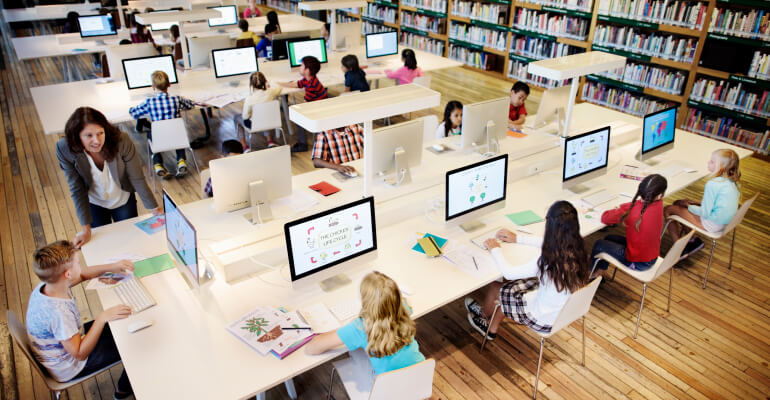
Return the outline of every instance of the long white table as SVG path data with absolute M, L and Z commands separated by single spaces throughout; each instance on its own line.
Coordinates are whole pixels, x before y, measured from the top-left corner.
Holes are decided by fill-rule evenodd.
M 265 270 L 256 277 L 229 284 L 219 276 L 197 292 L 189 289 L 178 271 L 170 270 L 143 278 L 143 282 L 158 304 L 142 313 L 110 324 L 137 399 L 185 398 L 218 399 L 246 398 L 280 384 L 286 380 L 336 357 L 342 350 L 311 357 L 300 350 L 281 361 L 272 356 L 262 357 L 225 330 L 225 325 L 258 306 L 283 306 L 291 310 L 320 302 L 330 304 L 357 296 L 358 289 L 354 283 L 327 294 L 318 288 L 291 290 L 285 265 L 272 270 Z M 431 259 L 411 250 L 415 232 L 428 232 L 448 238 L 455 244 L 474 246 L 468 242 L 480 232 L 466 234 L 456 227 L 447 226 L 424 211 L 428 201 L 443 198 L 443 184 L 435 179 L 446 171 L 479 159 L 478 155 L 453 152 L 437 155 L 426 152 L 419 171 L 413 171 L 414 187 L 374 188 L 377 218 L 378 256 L 374 263 L 352 267 L 346 272 L 355 282 L 367 272 L 376 269 L 413 288 L 409 301 L 416 319 L 500 277 L 494 270 L 479 276 L 470 276 L 440 258 Z M 576 201 L 578 196 L 561 190 L 560 165 L 536 175 L 520 179 L 509 179 L 506 208 L 481 218 L 490 228 L 497 226 L 513 227 L 503 214 L 530 209 L 541 215 L 557 199 Z M 87 265 L 101 263 L 118 254 L 129 253 L 151 256 L 168 252 L 162 233 L 148 236 L 132 225 L 138 218 L 95 229 L 91 241 L 82 249 Z M 200 247 L 244 233 L 275 229 L 293 217 L 281 218 L 263 227 L 254 227 L 245 222 L 239 212 L 217 216 L 208 199 L 179 206 L 197 228 Z M 697 169 L 696 173 L 683 173 L 669 179 L 669 196 L 707 175 L 706 165 L 712 151 L 718 148 L 733 148 L 742 158 L 751 155 L 750 151 L 678 130 L 676 148 L 662 156 L 661 167 L 677 160 Z M 636 141 L 611 149 L 608 175 L 590 182 L 591 188 L 633 193 L 639 182 L 619 178 L 619 169 L 625 163 L 636 163 L 631 159 L 641 144 Z M 586 131 L 612 121 L 623 121 L 641 125 L 640 119 L 587 103 L 577 105 L 572 127 L 577 131 Z M 317 195 L 318 205 L 302 215 L 360 198 L 362 179 L 352 179 L 340 184 L 333 180 L 343 191 L 326 198 Z M 503 246 L 506 256 L 514 264 L 536 257 L 539 250 L 513 244 Z M 307 184 L 330 179 L 330 170 L 316 170 L 293 178 L 294 189 L 308 191 Z M 256 245 L 267 253 L 283 253 L 285 249 L 282 236 L 268 234 Z M 558 157 L 562 150 L 555 148 L 512 162 L 509 169 Z M 581 210 L 581 235 L 591 234 L 603 226 L 598 219 L 587 219 Z M 134 334 L 127 333 L 127 326 L 136 319 L 152 319 L 154 326 Z M 117 297 L 110 290 L 100 290 L 98 294 L 105 308 L 118 303 Z M 506 139 L 515 149 L 519 144 L 538 139 L 534 133 L 523 139 Z M 536 234 L 543 234 L 544 223 L 528 226 Z M 285 264 L 285 259 L 272 262 L 276 267 Z M 615 203 L 630 201 L 622 196 Z M 452 143 L 452 137 L 440 141 Z
M 73 11 L 82 15 L 97 12 L 101 7 L 101 3 L 98 2 L 88 3 L 45 5 L 25 8 L 7 9 L 2 10 L 3 16 L 6 22 L 20 22 L 37 21 L 57 19 L 65 19 L 68 13 Z

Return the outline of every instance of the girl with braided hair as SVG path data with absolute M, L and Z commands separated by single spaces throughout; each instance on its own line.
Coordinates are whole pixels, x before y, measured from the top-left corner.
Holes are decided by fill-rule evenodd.
M 667 181 L 662 175 L 652 174 L 642 180 L 631 202 L 623 204 L 615 209 L 606 211 L 602 214 L 601 221 L 607 225 L 620 223 L 625 225 L 626 236 L 614 235 L 609 235 L 595 243 L 591 255 L 593 263 L 597 254 L 607 253 L 628 267 L 640 271 L 647 270 L 654 265 L 660 253 L 660 238 L 663 227 L 663 199 L 667 186 Z M 596 271 L 602 271 L 608 269 L 608 263 L 603 260 L 599 260 L 596 266 Z

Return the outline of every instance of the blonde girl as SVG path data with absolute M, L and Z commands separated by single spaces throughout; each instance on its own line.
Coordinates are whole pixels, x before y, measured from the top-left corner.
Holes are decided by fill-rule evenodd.
M 251 117 L 257 118 L 261 116 L 251 116 L 252 107 L 257 104 L 269 102 L 275 100 L 282 90 L 279 88 L 271 88 L 264 74 L 260 72 L 255 72 L 250 77 L 250 94 L 244 101 L 242 115 L 235 117 L 236 126 L 236 130 L 238 134 L 238 138 L 246 152 L 250 150 L 248 145 L 245 140 L 245 136 L 239 127 L 242 120 L 244 126 L 251 129 L 252 124 Z M 273 147 L 277 146 L 273 133 L 270 130 L 265 133 L 268 147 Z M 241 118 L 240 122 L 237 118 Z
M 306 353 L 311 355 L 320 354 L 343 345 L 351 352 L 359 348 L 364 349 L 376 374 L 404 368 L 420 362 L 425 359 L 415 338 L 416 325 L 409 315 L 411 311 L 402 297 L 397 285 L 391 278 L 379 272 L 371 272 L 362 280 L 360 291 L 362 308 L 358 318 L 335 331 L 321 334 L 317 336 L 306 345 Z

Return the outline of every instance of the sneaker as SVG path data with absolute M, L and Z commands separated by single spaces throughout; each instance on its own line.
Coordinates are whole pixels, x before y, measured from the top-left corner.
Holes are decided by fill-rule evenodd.
M 250 153 L 252 151 L 250 147 L 249 148 L 248 146 L 244 148 L 244 154 L 246 153 Z
M 308 147 L 307 144 L 301 143 L 297 143 L 291 147 L 291 153 L 301 152 L 305 152 L 308 151 Z
M 155 172 L 158 177 L 165 178 L 169 175 L 168 171 L 162 164 L 158 163 L 157 162 L 154 166 Z
M 121 400 L 125 399 L 129 397 L 134 393 L 132 392 L 121 392 L 116 390 L 114 393 L 113 398 L 115 400 Z
M 481 317 L 478 317 L 469 312 L 467 315 L 468 320 L 472 328 L 473 328 L 483 336 L 485 335 L 488 329 L 488 324 L 487 320 Z M 494 340 L 497 334 L 490 332 L 487 336 L 488 341 Z
M 467 311 L 477 317 L 483 318 L 482 308 L 480 304 L 470 297 L 466 297 L 464 300 L 464 304 Z
M 277 147 L 278 145 L 278 144 L 272 141 L 268 141 L 267 143 L 267 147 L 270 148 Z
M 177 165 L 177 171 L 176 176 L 177 178 L 181 178 L 185 176 L 187 174 L 188 170 L 187 166 L 186 165 L 186 160 L 182 159 L 179 159 Z
M 681 256 L 680 261 L 684 259 L 695 253 L 703 248 L 705 244 L 699 237 L 695 237 L 686 244 Z

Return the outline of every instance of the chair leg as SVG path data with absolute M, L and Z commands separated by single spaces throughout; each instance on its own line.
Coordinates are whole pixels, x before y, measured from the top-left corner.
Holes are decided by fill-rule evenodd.
M 327 400 L 331 400 L 332 396 L 332 390 L 333 386 L 334 376 L 336 370 L 333 366 L 330 377 L 330 381 L 327 394 Z
M 713 257 L 715 247 L 716 243 L 716 240 L 712 240 L 712 245 L 709 259 L 703 282 L 702 288 L 705 289 L 707 284 L 707 281 Z
M 732 260 L 733 259 L 734 245 L 737 227 L 737 225 L 733 230 L 732 238 L 731 242 L 731 246 L 729 262 L 728 267 L 728 272 L 731 270 Z
M 585 367 L 585 314 L 582 318 L 582 358 L 581 365 Z
M 634 339 L 636 339 L 639 325 L 642 313 L 643 307 L 646 291 L 646 283 L 643 283 L 643 293 L 641 298 L 640 307 L 639 311 L 635 330 L 634 335 Z
M 149 145 L 148 147 L 148 173 L 149 177 L 152 181 L 153 187 L 153 193 L 157 193 L 156 183 L 156 179 L 153 167 L 152 158 L 152 153 L 149 148 Z
M 284 145 L 288 144 L 284 131 L 282 128 L 276 128 L 276 132 L 280 132 L 280 136 L 282 140 Z
M 668 219 L 670 220 L 667 220 L 661 233 L 661 238 L 665 235 L 665 231 L 666 233 L 668 227 L 672 220 Z
M 188 147 L 187 150 L 189 150 L 193 160 L 193 163 L 195 167 L 197 173 L 200 177 L 200 172 L 197 161 L 194 151 L 191 147 Z
M 537 395 L 538 389 L 539 374 L 541 366 L 543 352 L 544 346 L 544 338 L 540 336 L 540 348 L 537 368 L 536 377 L 534 385 L 533 394 L 533 399 L 536 399 Z
M 266 397 L 265 392 L 261 392 L 256 395 L 256 400 L 266 400 Z
M 670 310 L 670 305 L 672 292 L 673 276 L 673 268 L 670 268 L 670 275 L 668 297 L 667 307 L 666 311 L 669 312 Z
M 482 341 L 480 352 L 484 350 L 485 345 L 487 341 L 488 336 L 492 321 L 494 321 L 496 314 L 501 307 L 499 303 L 497 303 L 493 311 L 491 318 L 490 318 L 487 330 Z
M 610 281 L 614 281 L 616 272 L 617 272 L 617 267 L 614 267 L 612 276 L 611 277 Z
M 589 276 L 591 276 L 592 277 L 596 269 L 596 267 L 600 259 L 597 258 L 594 262 L 592 268 L 591 272 Z
M 293 379 L 289 378 L 291 379 L 289 379 L 285 381 L 285 385 L 287 392 L 289 396 L 292 400 L 296 400 L 297 398 L 297 393 L 294 384 Z

